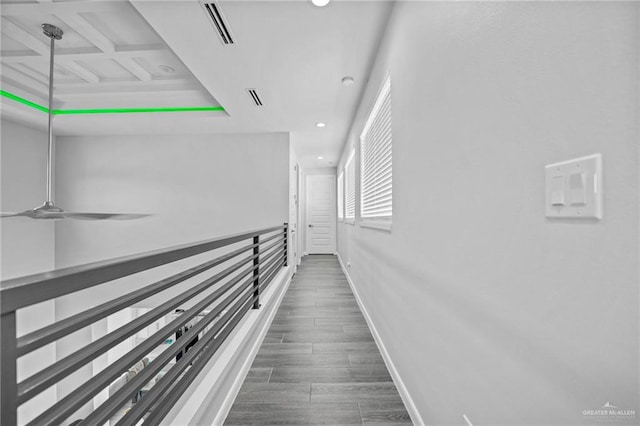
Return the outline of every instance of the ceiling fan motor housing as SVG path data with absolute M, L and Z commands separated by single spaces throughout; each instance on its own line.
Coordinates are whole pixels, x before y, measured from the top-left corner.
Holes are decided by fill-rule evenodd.
M 41 26 L 45 35 L 51 38 L 58 40 L 62 39 L 63 31 L 63 30 L 55 26 L 55 25 L 45 23 L 41 25 Z

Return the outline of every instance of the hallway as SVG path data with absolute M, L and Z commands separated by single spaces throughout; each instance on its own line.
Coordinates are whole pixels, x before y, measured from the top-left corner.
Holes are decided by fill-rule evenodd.
M 304 258 L 287 292 L 231 410 L 226 420 L 225 425 L 310 424 L 355 425 L 381 424 L 410 425 L 411 420 L 395 387 L 336 257 L 331 255 L 312 255 Z

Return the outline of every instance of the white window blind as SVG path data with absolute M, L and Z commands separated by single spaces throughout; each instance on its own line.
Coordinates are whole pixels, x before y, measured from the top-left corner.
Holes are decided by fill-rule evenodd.
M 353 223 L 355 219 L 355 170 L 353 158 L 354 157 L 353 152 L 347 162 L 345 166 L 345 220 L 351 223 Z
M 390 229 L 392 218 L 392 151 L 391 92 L 390 77 L 388 76 L 383 85 L 361 135 L 361 171 L 360 175 L 361 191 L 361 216 L 362 224 L 368 224 Z
M 338 218 L 341 222 L 344 218 L 344 174 L 345 173 L 341 172 L 338 177 L 337 184 L 337 198 Z

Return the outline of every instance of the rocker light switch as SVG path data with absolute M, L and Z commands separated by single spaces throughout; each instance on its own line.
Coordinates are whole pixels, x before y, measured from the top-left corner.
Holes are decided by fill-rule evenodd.
M 569 182 L 571 205 L 574 206 L 584 206 L 586 203 L 586 173 L 574 173 L 569 176 Z
M 551 204 L 554 206 L 565 206 L 565 180 L 564 176 L 556 176 L 552 178 L 551 199 Z
M 602 219 L 602 200 L 603 196 L 602 183 L 602 158 L 601 153 L 575 159 L 552 164 L 545 166 L 545 215 L 550 218 L 569 219 L 573 218 L 588 219 Z

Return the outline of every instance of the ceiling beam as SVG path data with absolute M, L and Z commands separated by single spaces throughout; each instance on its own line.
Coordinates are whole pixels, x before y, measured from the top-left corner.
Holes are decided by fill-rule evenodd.
M 114 43 L 85 19 L 76 13 L 66 13 L 59 16 L 66 23 L 91 43 L 105 53 L 112 54 L 116 52 L 116 47 Z M 151 80 L 152 75 L 148 72 L 130 57 L 113 58 L 114 60 L 139 79 L 145 81 Z
M 38 79 L 34 78 L 8 66 L 2 66 L 2 77 L 7 78 L 13 80 L 17 84 L 21 84 L 22 86 L 31 88 L 33 92 L 33 90 L 37 91 L 39 95 L 46 95 L 48 92 L 48 82 L 44 83 Z
M 61 95 L 74 94 L 78 94 L 82 95 L 88 93 L 96 94 L 99 93 L 125 92 L 165 91 L 174 91 L 191 90 L 198 88 L 197 81 L 192 77 L 181 79 L 173 79 L 145 81 L 102 81 L 98 84 L 82 83 L 56 83 L 56 94 Z
M 7 66 L 13 68 L 19 72 L 21 72 L 30 77 L 44 84 L 48 85 L 48 76 L 44 75 L 25 65 L 20 63 L 16 63 L 14 64 L 8 64 L 3 66 L 3 70 Z
M 132 58 L 130 57 L 122 57 L 114 60 L 117 62 L 134 75 L 139 79 L 143 81 L 149 81 L 152 79 L 152 75 L 147 71 Z
M 181 90 L 176 87 L 175 90 L 156 90 L 147 92 L 133 89 L 133 87 L 125 88 L 130 90 L 121 91 L 116 88 L 106 93 L 102 93 L 98 101 L 104 104 L 115 101 L 121 102 L 129 99 L 122 96 L 125 95 L 136 95 L 136 101 L 145 103 L 152 106 L 154 102 L 161 102 L 166 104 L 169 101 L 175 104 L 177 99 L 188 97 L 193 104 L 193 98 L 204 98 L 201 91 L 195 88 Z M 86 93 L 74 93 L 72 94 L 64 93 L 64 99 L 70 103 L 91 101 L 95 103 L 97 98 L 95 93 L 88 92 Z M 140 93 L 144 93 L 144 96 L 139 96 Z M 213 104 L 213 100 L 209 103 Z
M 79 77 L 90 83 L 96 84 L 100 82 L 99 76 L 73 61 L 65 60 L 57 60 L 56 63 L 61 67 L 66 69 L 71 72 L 75 74 Z
M 32 50 L 43 56 L 49 56 L 49 44 L 43 41 L 47 37 L 43 35 L 42 40 L 36 37 L 27 31 L 7 19 L 3 17 L 1 21 L 2 24 L 3 36 L 8 35 L 13 39 L 26 46 Z M 3 13 L 4 11 L 4 4 L 3 6 Z
M 2 15 L 6 16 L 19 15 L 59 15 L 67 13 L 92 13 L 117 12 L 122 6 L 121 1 L 75 1 L 53 2 L 44 1 L 37 3 L 16 3 L 2 4 Z
M 154 57 L 164 58 L 163 54 L 166 54 L 167 49 L 164 45 L 158 44 L 152 45 L 128 46 L 125 48 L 117 48 L 114 52 L 108 53 L 99 51 L 79 52 L 68 53 L 61 49 L 56 49 L 56 59 L 60 58 L 68 60 L 91 60 L 93 57 L 101 59 L 111 59 L 139 57 L 143 57 L 147 58 Z M 48 47 L 46 53 L 47 58 L 44 62 L 43 57 L 39 55 L 34 55 L 24 56 L 7 54 L 0 56 L 3 63 L 23 63 L 28 64 L 48 62 Z
M 115 52 L 115 44 L 85 19 L 76 13 L 65 13 L 58 16 L 74 30 L 105 53 L 110 53 Z

